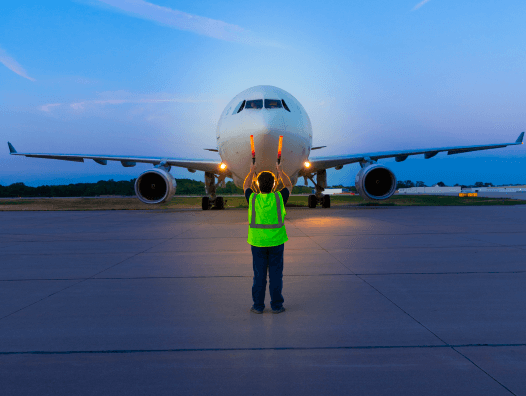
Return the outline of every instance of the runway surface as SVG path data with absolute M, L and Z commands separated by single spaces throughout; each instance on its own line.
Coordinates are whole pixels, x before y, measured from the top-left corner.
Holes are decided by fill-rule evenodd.
M 4 395 L 118 395 L 287 395 L 354 394 L 387 395 L 526 395 L 526 206 L 492 207 L 416 207 L 287 209 L 287 229 L 290 240 L 285 247 L 284 295 L 287 311 L 276 316 L 267 310 L 263 315 L 250 314 L 252 271 L 245 210 L 208 211 L 0 212 L 0 393 Z

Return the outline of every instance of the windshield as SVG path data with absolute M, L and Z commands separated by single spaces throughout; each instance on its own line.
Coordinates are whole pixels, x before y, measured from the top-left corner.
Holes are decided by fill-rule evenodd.
M 269 109 L 276 108 L 282 108 L 282 104 L 280 100 L 274 99 L 265 99 L 265 108 Z
M 261 109 L 263 106 L 263 100 L 261 99 L 257 100 L 250 100 L 246 102 L 245 109 Z

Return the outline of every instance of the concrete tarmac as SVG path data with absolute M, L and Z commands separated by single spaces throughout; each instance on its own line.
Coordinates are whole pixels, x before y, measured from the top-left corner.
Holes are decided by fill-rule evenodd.
M 526 206 L 490 206 L 486 207 L 406 207 L 287 209 L 287 230 L 290 239 L 285 248 L 284 293 L 286 312 L 274 316 L 269 310 L 268 293 L 264 315 L 250 314 L 252 274 L 250 247 L 246 244 L 247 210 L 208 211 L 0 212 L 0 394 L 5 395 L 321 395 L 526 395 Z

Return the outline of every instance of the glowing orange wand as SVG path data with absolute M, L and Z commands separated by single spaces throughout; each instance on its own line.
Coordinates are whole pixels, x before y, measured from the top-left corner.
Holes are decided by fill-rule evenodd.
M 279 137 L 278 152 L 278 154 L 277 163 L 280 164 L 281 158 L 282 149 L 283 137 L 281 134 Z
M 255 164 L 255 151 L 254 140 L 253 135 L 250 135 L 251 150 L 252 156 L 252 163 Z

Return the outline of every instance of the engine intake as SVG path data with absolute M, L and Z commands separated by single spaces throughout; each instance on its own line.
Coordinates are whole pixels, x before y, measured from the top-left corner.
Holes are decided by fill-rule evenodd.
M 152 169 L 141 174 L 137 179 L 135 183 L 135 192 L 140 201 L 147 204 L 159 204 L 171 200 L 175 194 L 176 188 L 176 182 L 173 176 L 168 172 L 162 169 Z
M 382 200 L 387 199 L 393 195 L 396 189 L 397 181 L 395 175 L 387 168 L 378 164 L 374 164 L 361 169 L 356 176 L 355 185 L 359 193 L 364 199 L 371 200 Z

